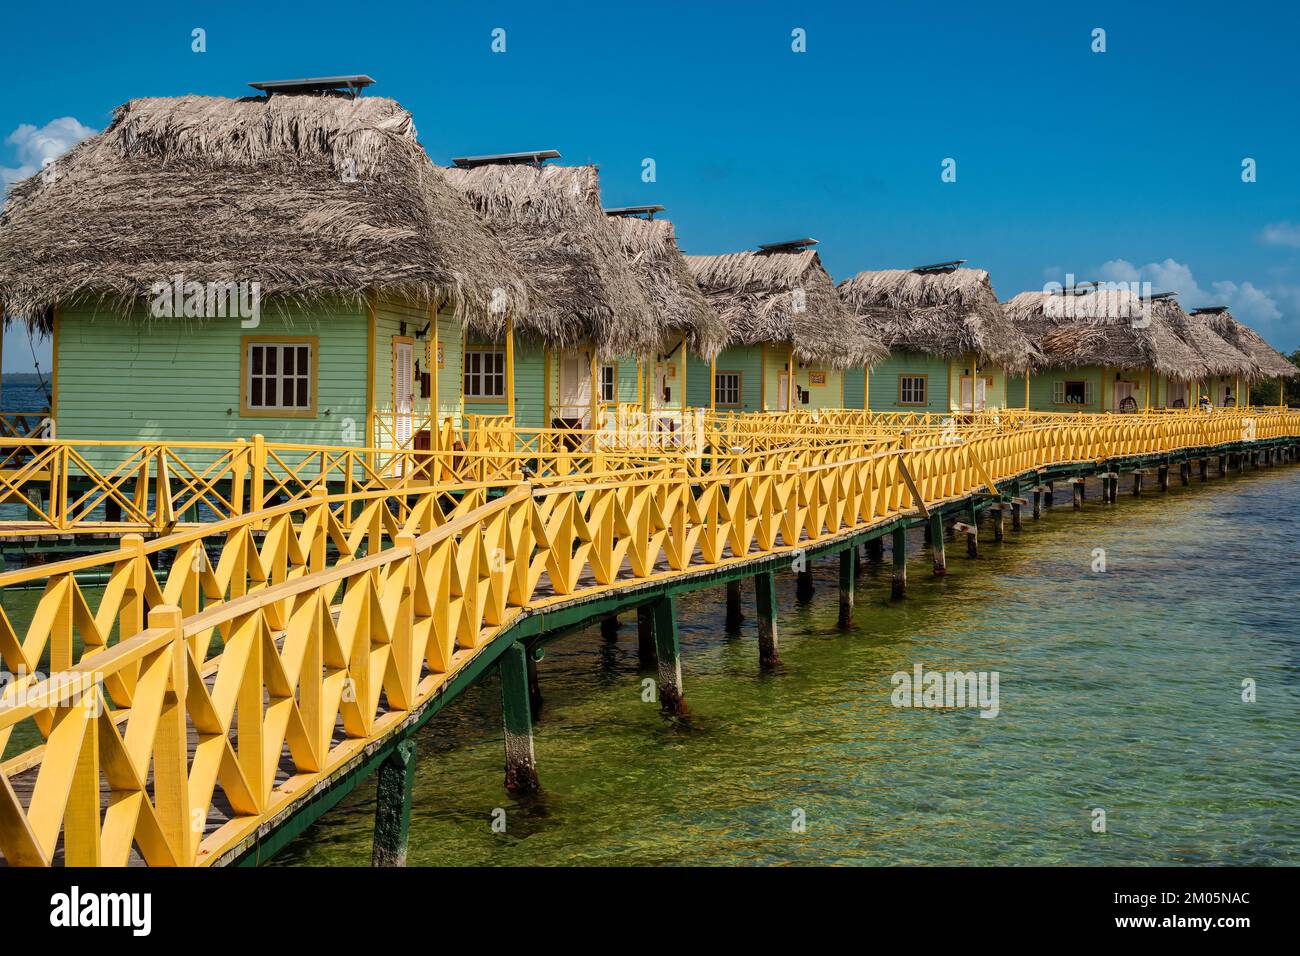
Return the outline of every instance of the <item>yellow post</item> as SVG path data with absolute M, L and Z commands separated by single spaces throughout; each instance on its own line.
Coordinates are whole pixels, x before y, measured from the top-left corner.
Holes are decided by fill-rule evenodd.
M 431 445 L 435 447 L 440 426 L 439 381 L 438 355 L 439 349 L 438 306 L 436 302 L 430 308 L 430 333 L 427 339 L 428 351 L 426 362 L 430 376 L 430 397 Z
M 376 400 L 376 293 L 371 289 L 367 296 L 367 359 L 366 404 L 366 435 L 362 445 L 367 448 L 376 446 L 375 432 Z
M 544 389 L 544 409 L 543 428 L 552 428 L 551 379 L 551 352 L 550 348 L 544 348 L 544 355 L 543 381 Z
M 791 413 L 794 409 L 794 395 L 795 385 L 794 366 L 793 347 L 791 346 L 788 351 L 788 355 L 787 372 L 788 376 L 787 385 L 787 406 L 786 411 Z
M 590 407 L 590 420 L 589 427 L 593 430 L 597 429 L 598 389 L 599 384 L 597 354 L 596 348 L 593 344 L 590 348 L 590 370 L 591 384 Z
M 515 412 L 514 361 L 513 315 L 507 314 L 505 350 L 506 354 L 506 374 L 505 383 L 507 403 L 507 413 L 513 423 Z
M 685 426 L 685 418 L 687 406 L 686 393 L 686 355 L 687 351 L 686 340 L 686 336 L 684 333 L 679 346 L 680 354 L 679 362 L 680 366 L 680 406 L 683 422 L 683 429 Z
M 716 410 L 716 390 L 717 384 L 716 361 L 716 355 L 710 360 L 710 403 L 709 405 L 711 414 Z
M 51 403 L 49 412 L 51 421 L 55 422 L 57 428 L 57 417 L 59 374 L 59 343 L 60 321 L 59 307 L 56 305 L 53 310 L 52 325 Z

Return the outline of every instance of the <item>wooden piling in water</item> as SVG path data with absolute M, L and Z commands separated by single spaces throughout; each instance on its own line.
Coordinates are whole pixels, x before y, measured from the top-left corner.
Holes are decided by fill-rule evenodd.
M 932 512 L 928 524 L 930 532 L 930 545 L 932 552 L 933 570 L 934 576 L 942 576 L 946 574 L 946 549 L 943 520 L 941 515 L 937 512 Z
M 535 651 L 531 650 L 526 656 L 529 697 L 531 717 L 535 720 L 540 716 L 543 703 L 537 666 L 538 656 L 541 652 L 539 647 Z
M 761 669 L 769 669 L 780 664 L 779 654 L 775 580 L 775 574 L 771 570 L 757 573 L 754 577 L 758 621 L 759 661 Z
M 797 572 L 796 591 L 796 600 L 800 603 L 808 603 L 812 600 L 815 590 L 812 579 L 811 568 L 805 567 Z M 808 557 L 804 554 L 803 561 L 807 563 Z
M 647 667 L 655 664 L 654 636 L 654 616 L 653 605 L 647 604 L 637 607 L 638 637 L 638 659 L 641 666 Z
M 381 763 L 377 771 L 376 803 L 372 855 L 372 867 L 405 867 L 409 837 L 409 829 L 416 761 L 416 743 L 413 737 L 399 742 Z
M 1190 482 L 1190 469 L 1191 471 L 1190 461 L 1185 461 L 1180 462 L 1179 471 L 1180 482 L 1182 486 L 1188 486 Z
M 892 533 L 892 548 L 893 570 L 891 585 L 891 598 L 900 599 L 906 597 L 906 534 L 903 528 L 895 528 Z
M 994 539 L 995 543 L 1004 541 L 1004 508 L 1003 503 L 999 502 L 993 505 L 993 515 L 992 519 Z
M 854 569 L 856 552 L 856 548 L 851 546 L 840 552 L 839 558 L 839 610 L 838 625 L 842 628 L 851 628 L 853 623 L 855 575 Z
M 1201 482 L 1207 482 L 1209 477 L 1208 473 L 1209 469 L 1208 466 L 1209 464 L 1208 459 L 1203 457 L 1204 458 L 1199 459 L 1199 478 Z
M 506 757 L 505 786 L 511 793 L 528 793 L 538 790 L 539 784 L 534 753 L 525 646 L 520 642 L 514 642 L 503 654 L 498 664 L 500 680 Z
M 1022 531 L 1022 504 L 1020 500 L 1011 501 L 1012 523 L 1012 531 L 1017 532 Z
M 1073 493 L 1072 500 L 1072 504 L 1073 510 L 1081 510 L 1084 500 L 1085 495 L 1084 488 L 1084 482 L 1082 478 L 1077 478 L 1072 480 L 1072 489 Z
M 675 597 L 670 593 L 658 599 L 654 604 L 654 632 L 658 671 L 658 689 L 661 711 L 667 714 L 680 715 L 686 713 L 688 708 L 683 694 Z
M 1163 463 L 1158 468 L 1157 474 L 1159 491 L 1163 493 L 1168 492 L 1169 486 L 1169 467 L 1167 463 Z
M 740 631 L 744 619 L 741 601 L 741 581 L 737 579 L 726 583 L 726 599 L 725 630 L 729 633 L 736 633 Z
M 1042 496 L 1041 485 L 1033 490 L 1032 509 L 1032 519 L 1037 520 L 1041 519 L 1042 509 Z
M 1142 493 L 1144 474 L 1140 471 L 1135 471 L 1132 477 L 1133 481 L 1132 490 L 1133 497 L 1140 497 Z
M 1048 508 L 1053 507 L 1054 482 L 1048 481 L 1046 484 L 1046 490 L 1044 496 L 1044 506 Z
M 883 540 L 880 536 L 870 540 L 865 544 L 870 562 L 878 564 L 883 562 Z

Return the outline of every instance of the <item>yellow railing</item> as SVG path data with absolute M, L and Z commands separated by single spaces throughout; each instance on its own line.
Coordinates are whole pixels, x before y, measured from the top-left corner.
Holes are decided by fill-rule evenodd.
M 1 574 L 0 588 L 41 587 L 31 619 L 16 624 L 0 609 L 0 657 L 12 678 L 0 696 L 0 753 L 16 732 L 27 742 L 0 765 L 0 850 L 9 864 L 123 865 L 135 857 L 150 865 L 205 865 L 235 855 L 266 824 L 312 798 L 316 786 L 356 764 L 369 746 L 389 737 L 520 616 L 644 583 L 804 548 L 1039 468 L 1300 434 L 1300 413 L 1203 416 L 1112 416 L 972 431 L 919 447 L 888 439 L 878 449 L 851 456 L 842 447 L 723 457 L 709 474 L 691 474 L 684 457 L 528 483 L 514 474 L 494 499 L 492 483 L 357 489 L 329 496 L 319 484 L 291 502 L 146 541 L 133 534 L 115 551 Z M 98 599 L 77 578 L 102 571 Z M 150 556 L 175 554 L 166 569 L 155 570 Z

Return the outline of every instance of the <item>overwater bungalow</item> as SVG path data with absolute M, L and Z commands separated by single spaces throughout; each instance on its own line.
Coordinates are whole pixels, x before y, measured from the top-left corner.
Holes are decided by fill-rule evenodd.
M 813 245 L 813 238 L 759 246 L 757 251 L 686 257 L 691 273 L 728 329 L 728 344 L 710 367 L 699 360 L 688 372 L 688 381 L 698 377 L 713 384 L 708 395 L 695 393 L 694 400 L 717 411 L 753 412 L 845 408 L 846 372 L 875 364 L 887 354 L 883 345 L 866 330 L 840 298 Z
M 1097 412 L 1188 406 L 1195 403 L 1201 393 L 1200 384 L 1210 374 L 1205 359 L 1170 326 L 1170 310 L 1123 288 L 1085 285 L 1055 292 L 1023 292 L 1004 304 L 1006 314 L 1042 354 L 1029 380 L 1029 407 L 1035 410 Z
M 1254 330 L 1235 319 L 1227 306 L 1211 306 L 1192 310 L 1191 317 L 1205 321 L 1223 340 L 1253 360 L 1258 373 L 1248 381 L 1277 378 L 1279 387 L 1278 404 L 1285 406 L 1285 380 L 1300 375 L 1300 369 L 1272 347 Z M 1248 383 L 1242 383 L 1236 390 L 1242 404 L 1248 400 L 1248 395 L 1242 389 Z
M 1004 314 L 987 271 L 961 267 L 964 259 L 905 270 L 864 271 L 840 284 L 839 293 L 866 328 L 888 347 L 890 355 L 872 370 L 847 373 L 846 399 L 850 407 L 899 412 L 967 412 L 1024 404 L 1024 372 L 1038 356 L 1035 348 Z M 1015 395 L 1007 383 L 1010 373 L 1019 373 L 1020 391 Z
M 619 235 L 620 244 L 645 295 L 655 308 L 662 330 L 663 343 L 638 369 L 638 406 L 662 423 L 665 417 L 670 424 L 689 408 L 709 405 L 709 377 L 688 374 L 688 364 L 708 362 L 711 366 L 729 337 L 725 324 L 698 287 L 677 244 L 672 223 L 658 215 L 665 208 L 658 204 L 605 209 Z
M 1206 376 L 1199 382 L 1200 394 L 1218 406 L 1235 406 L 1240 402 L 1242 385 L 1258 377 L 1259 371 L 1255 361 L 1223 338 L 1203 318 L 1191 316 L 1180 307 L 1174 292 L 1154 293 L 1150 298 L 1150 308 L 1167 322 L 1173 331 L 1200 356 L 1206 367 Z
M 643 358 L 686 336 L 702 316 L 689 312 L 666 315 L 644 291 L 640 273 L 625 254 L 621 230 L 601 209 L 598 171 L 595 166 L 559 166 L 547 162 L 560 156 L 554 149 L 533 152 L 457 158 L 446 176 L 487 220 L 509 253 L 521 264 L 535 292 L 527 319 L 514 325 L 515 344 L 477 335 L 466 340 L 465 410 L 469 414 L 512 415 L 519 427 L 598 428 L 608 407 L 639 402 L 646 392 Z M 476 369 L 493 371 L 480 381 Z M 702 331 L 700 341 L 708 341 L 708 331 Z
M 237 99 L 203 96 L 134 99 L 117 109 L 110 125 L 39 174 L 15 186 L 0 218 L 0 297 L 6 313 L 53 335 L 53 412 L 60 438 L 223 442 L 260 432 L 270 440 L 344 445 L 428 443 L 439 416 L 459 417 L 461 384 L 458 346 L 463 334 L 493 338 L 530 313 L 530 290 L 521 270 L 458 191 L 449 185 L 418 143 L 412 115 L 391 99 L 358 95 L 372 80 L 356 76 L 254 84 L 260 95 Z

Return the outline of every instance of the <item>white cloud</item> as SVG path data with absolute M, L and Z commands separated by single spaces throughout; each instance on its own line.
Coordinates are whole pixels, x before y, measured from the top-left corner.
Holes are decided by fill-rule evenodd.
M 26 178 L 38 172 L 47 160 L 56 159 L 82 140 L 96 132 L 72 117 L 62 117 L 49 122 L 42 127 L 37 127 L 31 124 L 21 124 L 5 139 L 5 143 L 13 149 L 19 165 L 12 167 L 0 167 L 0 177 L 5 192 L 14 183 Z
M 1211 284 L 1215 294 L 1223 304 L 1229 305 L 1234 315 L 1249 324 L 1264 323 L 1271 323 L 1281 318 L 1282 313 L 1273 294 L 1257 287 L 1248 281 L 1240 284 L 1230 281 L 1218 281 Z
M 1295 247 L 1300 248 L 1300 225 L 1287 222 L 1280 222 L 1266 225 L 1259 235 L 1259 241 L 1267 245 Z
M 1151 292 L 1174 291 L 1179 293 L 1179 302 L 1187 309 L 1212 305 L 1227 305 L 1237 318 L 1253 327 L 1267 338 L 1276 338 L 1290 342 L 1296 334 L 1295 323 L 1286 319 L 1300 311 L 1300 288 L 1283 284 L 1260 287 L 1249 281 L 1213 280 L 1203 287 L 1189 265 L 1168 258 L 1161 261 L 1137 265 L 1125 259 L 1111 259 L 1098 267 L 1096 279 L 1115 282 L 1150 282 Z

